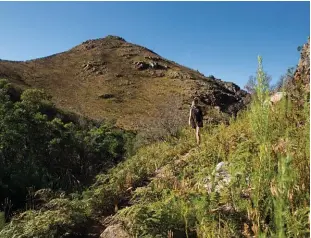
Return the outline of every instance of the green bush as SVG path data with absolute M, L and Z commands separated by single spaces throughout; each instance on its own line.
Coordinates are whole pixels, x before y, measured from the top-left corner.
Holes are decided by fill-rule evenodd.
M 93 182 L 94 177 L 100 172 L 105 171 L 122 159 L 130 145 L 131 136 L 121 130 L 105 124 L 98 126 L 89 125 L 83 127 L 76 123 L 69 122 L 65 123 L 59 118 L 50 118 L 41 111 L 49 111 L 54 107 L 49 100 L 50 99 L 42 90 L 30 89 L 23 92 L 21 96 L 21 101 L 14 102 L 10 101 L 8 94 L 8 90 L 10 86 L 4 79 L 0 83 L 0 176 L 0 203 L 6 198 L 12 200 L 13 206 L 13 210 L 24 208 L 29 200 L 33 199 L 28 192 L 29 188 L 39 189 L 44 188 L 61 189 L 69 192 L 83 189 L 83 187 Z

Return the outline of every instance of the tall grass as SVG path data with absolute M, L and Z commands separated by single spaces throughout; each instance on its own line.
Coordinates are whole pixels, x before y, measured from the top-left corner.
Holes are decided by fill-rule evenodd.
M 307 143 L 309 136 L 306 132 L 309 122 L 307 109 L 300 118 L 295 117 L 301 113 L 294 102 L 290 102 L 290 98 L 285 97 L 272 109 L 268 103 L 268 85 L 265 84 L 266 81 L 262 65 L 262 60 L 259 56 L 258 61 L 259 65 L 258 68 L 256 92 L 249 115 L 253 133 L 258 144 L 258 159 L 254 161 L 253 171 L 251 175 L 251 183 L 254 190 L 252 198 L 253 204 L 251 211 L 251 217 L 253 224 L 252 229 L 255 235 L 261 237 L 289 237 L 289 234 L 294 235 L 291 226 L 290 221 L 297 211 L 297 204 L 293 199 L 295 187 L 299 187 L 299 177 L 308 177 L 308 174 L 303 174 L 295 167 L 295 163 L 303 163 L 306 167 L 310 159 L 308 158 L 309 150 L 307 144 L 299 142 L 305 134 Z M 296 123 L 288 117 L 290 115 L 300 122 L 304 122 L 302 128 L 296 128 Z M 297 153 L 300 148 L 305 152 L 301 154 Z M 308 109 L 308 103 L 305 99 L 305 105 Z M 309 210 L 307 207 L 301 209 Z M 299 237 L 297 233 L 295 237 Z M 301 95 L 302 99 L 305 96 Z M 295 135 L 301 138 L 294 137 Z
M 242 114 L 228 126 L 223 125 L 204 131 L 202 136 L 205 140 L 199 148 L 191 151 L 186 158 L 181 157 L 185 164 L 176 166 L 172 163 L 168 164 L 162 178 L 156 178 L 147 186 L 134 193 L 134 205 L 120 211 L 118 217 L 121 221 L 125 222 L 132 232 L 139 237 L 164 237 L 168 231 L 175 233 L 183 233 L 185 237 L 263 237 L 306 237 L 309 233 L 308 224 L 308 210 L 309 192 L 306 182 L 309 177 L 304 167 L 308 167 L 309 159 L 309 147 L 305 144 L 309 141 L 308 100 L 305 101 L 305 112 L 301 113 L 295 102 L 290 98 L 283 98 L 277 105 L 271 106 L 269 102 L 269 88 L 262 64 L 262 58 L 258 56 L 258 65 L 256 89 L 250 109 Z M 215 165 L 221 161 L 232 162 L 229 168 L 232 178 L 229 186 L 218 192 L 207 193 L 204 187 L 206 175 L 210 175 L 215 187 Z M 171 197 L 176 201 L 180 201 L 177 206 L 171 203 L 167 204 Z M 246 199 L 241 199 L 241 194 L 247 193 Z M 157 226 L 161 227 L 163 234 L 156 229 Z M 150 218 L 153 222 L 147 223 Z M 181 140 L 189 140 L 188 137 Z M 301 125 L 298 129 L 297 124 Z
M 253 160 L 253 170 L 251 174 L 251 181 L 253 188 L 253 194 L 252 198 L 254 209 L 252 209 L 253 221 L 254 221 L 252 229 L 256 233 L 260 232 L 262 228 L 261 225 L 261 221 L 265 218 L 267 210 L 271 205 L 270 201 L 266 199 L 262 200 L 265 195 L 267 186 L 268 187 L 272 177 L 271 170 L 270 146 L 269 129 L 270 124 L 269 115 L 269 104 L 267 104 L 269 93 L 269 89 L 266 80 L 266 76 L 263 69 L 262 62 L 262 58 L 258 56 L 257 84 L 255 88 L 255 92 L 250 110 L 249 117 L 253 134 L 256 135 L 256 141 L 258 144 L 259 153 L 257 159 Z

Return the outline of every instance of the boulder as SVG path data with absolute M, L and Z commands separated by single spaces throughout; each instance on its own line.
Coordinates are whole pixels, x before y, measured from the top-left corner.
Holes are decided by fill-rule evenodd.
M 149 64 L 145 62 L 141 61 L 137 61 L 139 62 L 134 62 L 134 64 L 136 68 L 136 69 L 140 70 L 144 70 L 149 68 Z
M 286 96 L 286 93 L 284 92 L 277 92 L 273 94 L 270 98 L 270 102 L 274 104 L 278 102 L 285 96 Z
M 204 91 L 201 90 L 196 94 L 205 105 L 209 105 L 214 107 L 217 106 L 220 110 L 222 112 L 226 113 L 230 115 L 236 116 L 238 112 L 239 111 L 245 108 L 248 104 L 250 100 L 245 99 L 249 96 L 244 90 L 240 90 L 238 86 L 233 85 L 232 88 L 226 88 L 226 90 L 217 89 L 213 89 Z M 235 89 L 240 91 L 236 91 L 235 93 Z
M 240 92 L 240 87 L 233 83 L 229 82 L 225 82 L 223 83 L 225 87 L 225 88 L 232 92 L 237 93 L 239 90 Z
M 100 238 L 129 238 L 131 237 L 125 229 L 123 228 L 121 224 L 114 224 L 116 225 L 112 225 L 108 226 L 100 236 Z
M 136 69 L 141 70 L 145 70 L 150 68 L 153 69 L 167 69 L 167 66 L 163 66 L 156 62 L 152 61 L 151 62 L 137 61 L 138 62 L 134 62 L 134 64 L 136 68 Z
M 217 192 L 221 192 L 224 188 L 230 184 L 231 180 L 231 176 L 229 172 L 228 171 L 228 162 L 221 162 L 217 164 L 215 169 L 214 172 L 214 180 L 213 178 L 212 180 L 212 176 L 209 176 L 204 179 L 204 186 L 209 194 L 210 193 L 213 191 Z
M 152 69 L 166 69 L 169 67 L 165 66 L 164 66 L 156 62 L 150 62 L 149 64 Z

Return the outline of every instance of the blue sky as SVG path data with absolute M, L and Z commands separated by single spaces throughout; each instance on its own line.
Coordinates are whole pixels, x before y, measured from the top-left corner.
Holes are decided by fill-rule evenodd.
M 304 2 L 0 2 L 0 58 L 10 60 L 26 60 L 46 56 L 67 50 L 89 39 L 101 38 L 110 35 L 118 35 L 130 42 L 142 45 L 169 59 L 199 71 L 207 75 L 213 75 L 226 81 L 231 81 L 243 87 L 250 76 L 255 74 L 257 65 L 257 55 L 262 55 L 264 68 L 273 77 L 273 82 L 286 72 L 287 68 L 296 65 L 299 59 L 298 46 L 304 44 L 310 34 L 310 2 Z

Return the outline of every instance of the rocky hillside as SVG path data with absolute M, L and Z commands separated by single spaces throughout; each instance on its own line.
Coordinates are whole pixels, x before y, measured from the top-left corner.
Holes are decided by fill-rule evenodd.
M 301 55 L 296 72 L 295 71 L 294 80 L 295 82 L 299 82 L 304 85 L 304 91 L 305 89 L 307 93 L 308 92 L 310 91 L 310 36 L 308 39 L 308 42 L 304 44 L 301 50 Z
M 113 120 L 121 128 L 133 130 L 148 128 L 173 127 L 186 124 L 189 105 L 193 96 L 200 96 L 206 114 L 206 120 L 212 120 L 212 114 L 207 112 L 215 107 L 226 115 L 234 114 L 244 106 L 247 93 L 234 84 L 210 77 L 206 77 L 198 72 L 175 63 L 164 58 L 144 47 L 129 43 L 120 37 L 108 36 L 101 39 L 89 40 L 65 52 L 38 59 L 19 62 L 0 60 L 0 78 L 7 78 L 12 83 L 20 88 L 41 88 L 51 95 L 54 103 L 60 108 L 96 120 Z

